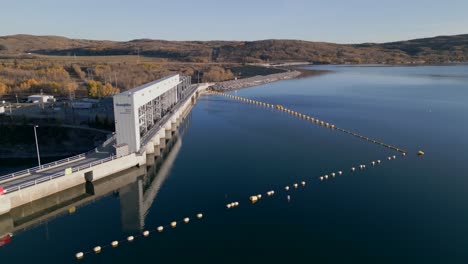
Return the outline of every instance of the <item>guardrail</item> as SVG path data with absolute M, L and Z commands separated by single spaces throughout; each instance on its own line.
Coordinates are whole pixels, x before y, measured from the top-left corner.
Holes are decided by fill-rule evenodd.
M 92 153 L 98 152 L 96 147 L 88 152 L 60 160 L 42 165 L 23 170 L 9 174 L 1 176 L 0 177 L 0 182 L 4 180 L 11 179 L 17 177 L 24 176 L 38 171 L 41 170 L 53 167 L 66 163 L 80 159 Z M 116 134 L 114 134 L 114 135 L 102 143 L 102 146 L 105 147 L 115 140 L 116 138 Z
M 30 187 L 41 183 L 55 179 L 66 175 L 64 169 L 63 171 L 47 176 L 42 177 L 37 179 L 22 183 L 16 186 L 9 187 L 4 189 L 4 194 L 5 194 L 21 190 L 22 189 Z M 92 162 L 89 163 L 78 167 L 72 168 L 72 173 L 76 172 L 96 166 L 113 160 L 116 159 L 116 155 L 112 155 L 112 156 Z
M 80 159 L 86 156 L 89 152 L 88 153 L 84 153 L 71 157 L 60 160 L 31 168 L 24 170 L 5 175 L 1 176 L 0 177 L 0 181 L 22 176 L 30 174 L 38 171 L 41 170 L 53 167 L 66 163 Z M 91 150 L 94 152 L 95 150 L 96 149 Z

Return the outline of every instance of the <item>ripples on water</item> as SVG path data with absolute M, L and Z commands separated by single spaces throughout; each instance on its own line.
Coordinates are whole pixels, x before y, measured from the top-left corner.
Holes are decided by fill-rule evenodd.
M 0 259 L 18 263 L 28 263 L 39 260 L 49 263 L 73 263 L 75 254 L 126 236 L 201 212 L 205 215 L 204 219 L 112 249 L 107 249 L 98 255 L 86 255 L 81 263 L 126 263 L 141 260 L 164 263 L 259 263 L 283 261 L 289 263 L 466 263 L 468 238 L 467 172 L 468 126 L 468 66 L 390 67 L 353 67 L 321 66 L 309 68 L 333 70 L 332 73 L 309 78 L 285 81 L 233 92 L 237 95 L 283 106 L 331 122 L 339 126 L 408 150 L 410 155 L 389 162 L 384 158 L 397 153 L 354 137 L 318 126 L 275 110 L 241 103 L 220 96 L 203 96 L 193 110 L 189 122 L 170 153 L 166 154 L 167 162 L 154 167 L 131 170 L 94 185 L 94 195 L 88 194 L 84 186 L 62 196 L 64 202 L 56 206 L 57 196 L 41 213 L 29 215 L 28 207 L 0 219 L 0 226 L 5 228 L 32 227 L 17 230 L 11 242 L 0 249 Z M 353 175 L 349 175 L 349 168 L 375 159 L 383 159 L 382 165 Z M 248 202 L 249 195 L 277 190 L 274 197 L 252 205 Z M 345 175 L 332 181 L 320 182 L 318 176 L 343 169 Z M 308 185 L 286 194 L 283 190 L 284 186 L 305 180 Z M 239 201 L 241 206 L 230 210 L 225 209 L 225 203 Z M 68 212 L 69 207 L 83 202 L 72 215 Z M 427 154 L 420 158 L 415 155 L 420 148 Z

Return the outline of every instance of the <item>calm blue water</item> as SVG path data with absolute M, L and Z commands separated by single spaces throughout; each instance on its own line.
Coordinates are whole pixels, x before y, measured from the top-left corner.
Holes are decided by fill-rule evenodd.
M 321 76 L 285 81 L 233 92 L 238 95 L 283 106 L 333 123 L 339 126 L 408 150 L 406 158 L 387 149 L 340 132 L 327 129 L 278 111 L 241 103 L 220 96 L 202 96 L 193 110 L 182 135 L 166 157 L 166 162 L 150 168 L 136 169 L 94 186 L 95 195 L 85 194 L 85 185 L 59 198 L 68 201 L 29 217 L 28 209 L 0 218 L 0 228 L 14 228 L 14 236 L 10 243 L 0 248 L 0 260 L 18 263 L 44 262 L 49 263 L 124 263 L 149 261 L 157 263 L 417 263 L 468 263 L 468 177 L 468 154 L 468 66 L 406 67 L 358 67 L 316 66 L 311 69 L 326 69 L 334 71 Z M 131 244 L 124 242 L 117 249 L 105 248 L 100 255 L 88 254 L 80 261 L 73 259 L 77 251 L 90 251 L 95 245 L 106 245 L 115 240 L 182 219 L 190 215 L 191 222 L 146 238 L 139 237 Z M 384 160 L 380 166 L 352 174 L 349 168 L 378 159 Z M 249 195 L 275 190 L 275 195 L 252 206 L 248 201 Z M 317 176 L 343 169 L 344 175 L 326 182 L 319 182 Z M 307 187 L 285 193 L 283 187 L 304 180 Z M 240 206 L 232 210 L 225 209 L 225 204 L 239 200 Z M 205 219 L 198 221 L 193 218 L 198 211 L 204 213 Z M 388 162 L 385 157 L 396 154 L 398 159 Z M 76 213 L 68 213 L 68 207 L 77 205 Z M 416 151 L 425 150 L 426 156 L 417 157 Z M 78 204 L 85 199 L 86 205 Z

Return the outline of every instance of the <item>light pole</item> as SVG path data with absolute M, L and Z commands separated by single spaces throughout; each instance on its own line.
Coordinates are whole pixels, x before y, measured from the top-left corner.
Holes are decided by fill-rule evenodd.
M 38 125 L 34 125 L 34 131 L 36 146 L 38 161 L 39 167 L 39 169 L 41 165 L 40 158 L 39 149 L 37 135 L 36 128 L 40 127 Z

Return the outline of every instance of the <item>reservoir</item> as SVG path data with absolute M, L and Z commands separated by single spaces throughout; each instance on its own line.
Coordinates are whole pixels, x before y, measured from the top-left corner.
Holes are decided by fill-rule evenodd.
M 400 67 L 310 66 L 306 68 L 327 71 L 320 75 L 278 82 L 231 92 L 235 95 L 286 107 L 408 151 L 406 156 L 356 137 L 320 126 L 277 110 L 241 102 L 217 95 L 203 95 L 181 127 L 177 137 L 171 142 L 163 156 L 146 167 L 134 168 L 89 185 L 77 187 L 42 201 L 16 209 L 0 218 L 0 233 L 6 229 L 14 236 L 0 241 L 0 259 L 6 263 L 138 263 L 148 262 L 161 263 L 327 263 L 466 263 L 468 259 L 468 173 L 468 65 L 452 66 L 422 66 Z M 252 205 L 248 196 L 265 193 L 274 189 L 276 194 Z M 380 159 L 382 164 L 352 173 L 350 169 Z M 327 181 L 320 181 L 319 176 L 343 170 L 343 175 Z M 190 216 L 190 223 L 178 223 L 176 228 L 165 227 L 173 221 L 180 221 Z M 238 201 L 239 206 L 227 210 L 226 204 Z M 102 253 L 92 253 L 94 246 L 103 246 Z M 84 259 L 76 260 L 76 252 L 85 252 Z M 293 188 L 293 183 L 307 182 L 304 187 Z M 117 248 L 109 247 L 113 240 L 121 241 Z M 147 238 L 140 235 L 146 230 L 152 231 Z M 165 226 L 164 232 L 156 232 L 157 226 Z M 134 242 L 126 242 L 127 236 L 135 236 Z M 423 150 L 426 155 L 417 157 L 418 150 Z M 395 160 L 386 160 L 390 155 L 397 155 Z M 197 213 L 203 213 L 203 219 L 196 219 Z M 291 191 L 284 192 L 284 186 L 291 186 Z

